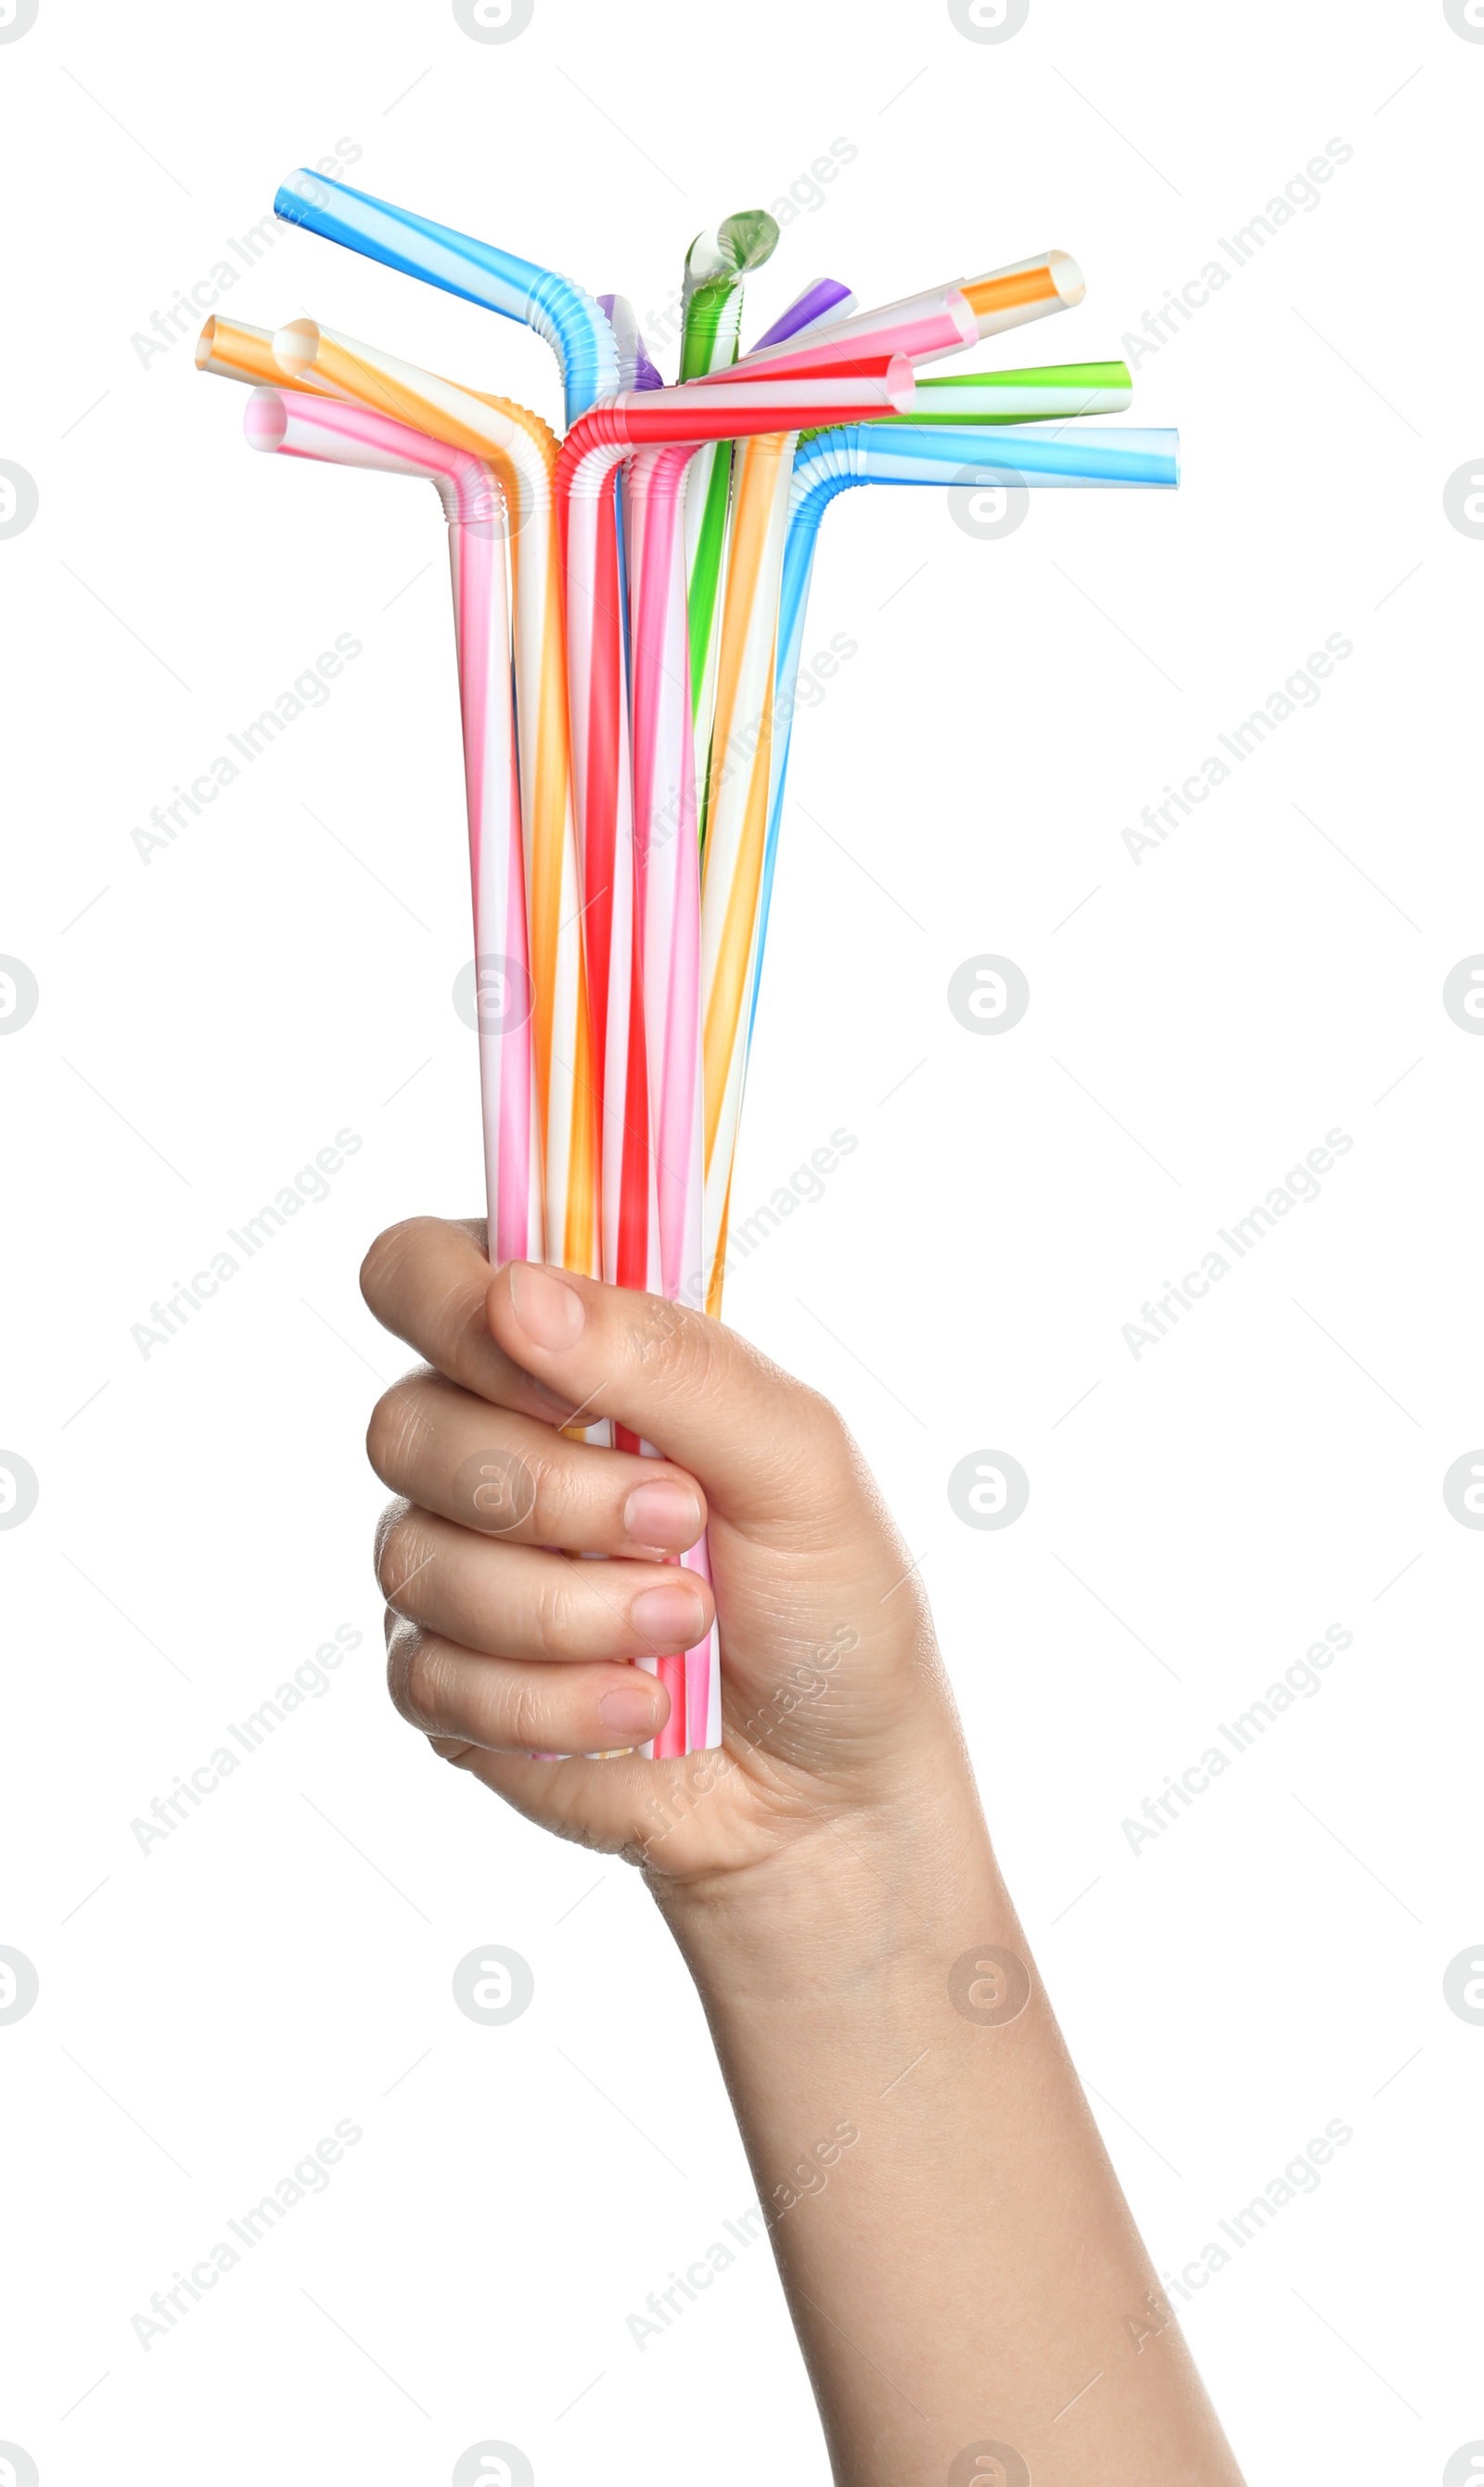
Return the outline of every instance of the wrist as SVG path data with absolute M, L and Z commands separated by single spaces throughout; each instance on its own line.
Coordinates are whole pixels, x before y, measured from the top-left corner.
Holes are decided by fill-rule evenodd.
M 868 1985 L 879 2000 L 888 1984 L 910 1985 L 973 1941 L 991 1941 L 1011 1914 L 972 1778 L 963 1767 L 906 1772 L 887 1796 L 873 1802 L 843 1805 L 835 1792 L 824 1789 L 767 1856 L 686 1881 L 650 1870 L 651 1888 L 705 1999 L 757 2010 L 840 2007 Z

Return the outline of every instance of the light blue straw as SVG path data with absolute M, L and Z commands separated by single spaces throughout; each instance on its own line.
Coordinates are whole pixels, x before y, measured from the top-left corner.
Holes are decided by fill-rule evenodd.
M 938 485 L 1000 479 L 1034 489 L 1051 487 L 1173 489 L 1179 482 L 1179 434 L 1171 430 L 994 427 L 921 427 L 861 424 L 823 430 L 804 438 L 797 457 L 785 543 L 774 685 L 774 728 L 781 741 L 768 824 L 748 1029 L 750 1049 L 772 893 L 807 602 L 818 536 L 826 508 L 841 492 L 863 484 Z
M 284 182 L 274 199 L 274 214 L 285 221 L 531 327 L 552 347 L 563 372 L 567 425 L 619 386 L 619 358 L 612 328 L 597 302 L 573 281 L 500 249 L 300 167 Z

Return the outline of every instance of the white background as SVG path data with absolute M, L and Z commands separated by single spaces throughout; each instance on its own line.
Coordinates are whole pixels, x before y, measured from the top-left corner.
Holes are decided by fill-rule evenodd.
M 609 8 L 549 0 L 508 46 L 471 42 L 444 5 L 133 10 L 50 0 L 0 59 L 11 316 L 2 455 L 36 477 L 40 516 L 1 547 L 10 837 L 0 948 L 34 969 L 41 1006 L 0 1048 L 7 1122 L 6 1351 L 0 1439 L 41 1480 L 35 1515 L 0 1539 L 7 1611 L 0 1938 L 36 1963 L 40 2002 L 0 2035 L 6 2130 L 0 2437 L 67 2482 L 442 2481 L 475 2442 L 518 2445 L 540 2480 L 824 2481 L 827 2468 L 776 2282 L 760 2246 L 642 2355 L 625 2321 L 753 2197 L 692 1994 L 633 1875 L 544 1839 L 431 1758 L 383 1695 L 364 1420 L 403 1357 L 359 1303 L 357 1262 L 384 1223 L 480 1203 L 475 1049 L 449 998 L 469 945 L 451 619 L 433 493 L 250 456 L 239 391 L 193 372 L 189 337 L 143 363 L 129 341 L 266 214 L 282 175 L 350 141 L 353 182 L 658 310 L 701 224 L 782 197 L 837 137 L 859 150 L 754 283 L 746 335 L 825 271 L 876 301 L 1057 243 L 1083 261 L 1087 303 L 982 362 L 1106 356 L 1334 137 L 1354 157 L 1137 375 L 1132 420 L 1181 427 L 1180 494 L 1043 493 L 1007 540 L 970 540 L 936 493 L 853 493 L 826 520 L 805 654 L 846 631 L 859 648 L 800 725 L 736 1198 L 764 1198 L 840 1126 L 859 1147 L 732 1281 L 728 1317 L 845 1407 L 923 1564 L 1005 1866 L 1113 2156 L 1162 2270 L 1179 2269 L 1331 2118 L 1354 2138 L 1183 2314 L 1250 2480 L 1436 2479 L 1483 2430 L 1476 2129 L 1484 2034 L 1445 2005 L 1444 1967 L 1484 1936 L 1478 1832 L 1480 1536 L 1443 1507 L 1443 1471 L 1483 1439 L 1477 1128 L 1484 1048 L 1443 1012 L 1443 975 L 1484 944 L 1472 715 L 1483 545 L 1447 522 L 1443 486 L 1480 449 L 1474 252 L 1483 52 L 1436 5 L 1128 9 L 1043 0 L 1004 44 L 968 42 L 941 7 Z M 268 326 L 301 312 L 560 416 L 552 357 L 526 332 L 287 229 L 221 307 Z M 330 696 L 148 864 L 129 834 L 343 631 L 364 644 Z M 343 2118 L 363 2129 L 333 2179 L 147 2351 L 129 2320 Z M 130 1327 L 345 1127 L 364 1142 L 329 1188 L 171 1342 L 143 1358 Z M 145 1857 L 129 1826 L 343 1623 L 362 1647 L 260 1752 Z M 1354 1645 L 1231 1771 L 1136 1856 L 1120 1826 L 1334 1622 Z M 1191 821 L 1135 864 L 1121 834 L 1334 632 L 1355 652 Z M 1321 1188 L 1137 1360 L 1121 1329 L 1335 1127 L 1354 1140 Z M 991 1445 L 1024 1465 L 1030 1507 L 1002 1534 L 961 1526 L 944 1492 L 954 1463 Z M 483 2029 L 453 2005 L 454 1964 L 493 1942 L 531 1962 L 537 1998 L 515 2026 Z M 990 951 L 1023 967 L 1030 1011 L 993 1042 L 950 1017 L 952 969 Z

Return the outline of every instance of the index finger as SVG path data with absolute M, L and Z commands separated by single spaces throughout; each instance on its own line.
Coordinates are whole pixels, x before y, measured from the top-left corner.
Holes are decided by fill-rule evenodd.
M 485 1250 L 483 1221 L 458 1222 L 424 1216 L 406 1220 L 384 1231 L 371 1246 L 360 1271 L 361 1293 L 382 1327 L 407 1343 L 445 1378 L 490 1402 L 560 1426 L 572 1416 L 575 1404 L 557 1388 L 536 1380 L 491 1336 L 485 1304 L 493 1273 Z

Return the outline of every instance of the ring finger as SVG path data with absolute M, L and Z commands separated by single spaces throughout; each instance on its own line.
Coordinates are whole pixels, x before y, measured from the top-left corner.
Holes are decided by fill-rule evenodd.
M 658 1680 L 632 1666 L 589 1664 L 558 1668 L 484 1656 L 398 1617 L 388 1636 L 388 1686 L 400 1715 L 428 1735 L 504 1753 L 586 1754 L 635 1746 L 655 1736 L 669 1712 L 667 1696 Z

